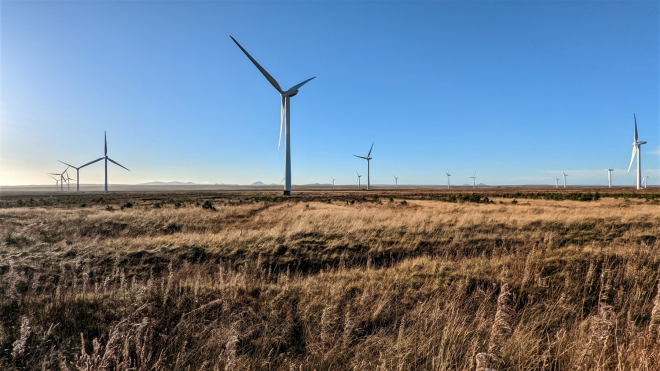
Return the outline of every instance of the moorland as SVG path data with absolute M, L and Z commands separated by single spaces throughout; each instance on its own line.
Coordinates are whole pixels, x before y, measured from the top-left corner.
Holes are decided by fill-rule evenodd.
M 428 189 L 353 191 L 306 190 L 285 198 L 275 191 L 123 192 L 107 195 L 92 193 L 13 194 L 0 196 L 0 370 L 487 370 L 657 370 L 660 364 L 660 192 L 656 189 L 637 191 L 617 189 L 485 189 L 477 191 Z

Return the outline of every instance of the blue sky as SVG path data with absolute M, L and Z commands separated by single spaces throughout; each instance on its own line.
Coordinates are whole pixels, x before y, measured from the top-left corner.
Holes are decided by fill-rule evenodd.
M 356 183 L 355 170 L 366 173 L 366 162 L 351 155 L 366 155 L 372 142 L 371 183 L 393 183 L 392 174 L 399 175 L 401 184 L 446 184 L 445 171 L 451 170 L 453 184 L 464 184 L 476 170 L 478 182 L 489 184 L 552 184 L 563 169 L 569 173 L 569 184 L 605 184 L 608 164 L 614 168 L 613 185 L 634 184 L 633 172 L 626 174 L 632 148 L 634 112 L 637 116 L 640 138 L 649 142 L 642 148 L 643 168 L 648 169 L 649 184 L 660 184 L 659 66 L 659 7 L 656 1 L 356 2 L 320 2 L 1 1 L 0 185 L 52 184 L 46 173 L 64 170 L 57 159 L 79 165 L 103 156 L 103 132 L 107 129 L 109 156 L 132 171 L 109 166 L 110 183 L 132 184 L 156 180 L 249 184 L 255 181 L 278 183 L 282 179 L 283 155 L 276 159 L 280 96 L 228 37 L 232 35 L 286 88 L 316 75 L 292 100 L 291 124 L 293 184 L 328 183 L 333 176 L 339 185 Z M 99 162 L 81 171 L 81 183 L 103 183 L 103 166 Z

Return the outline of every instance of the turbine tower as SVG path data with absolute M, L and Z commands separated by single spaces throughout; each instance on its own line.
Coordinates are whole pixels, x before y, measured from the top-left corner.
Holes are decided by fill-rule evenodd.
M 558 188 L 558 182 L 560 178 L 556 177 L 556 188 Z
M 473 188 L 476 188 L 476 173 L 475 171 L 474 176 L 468 178 L 472 178 L 473 180 Z
M 291 195 L 291 169 L 290 136 L 290 98 L 296 95 L 301 87 L 315 77 L 306 80 L 292 87 L 286 91 L 283 91 L 278 83 L 264 68 L 260 66 L 256 60 L 252 58 L 248 52 L 231 36 L 231 38 L 237 45 L 253 63 L 271 84 L 281 95 L 281 109 L 280 132 L 278 147 L 278 154 L 281 142 L 283 122 L 284 119 L 285 135 L 285 182 L 283 194 L 286 195 Z
M 337 179 L 333 178 L 332 179 L 332 188 L 334 191 L 335 187 L 334 189 L 335 185 L 335 180 Z
M 371 152 L 373 148 L 374 143 L 373 142 L 369 152 L 367 156 L 365 157 L 354 155 L 356 157 L 364 159 L 367 161 L 368 172 L 367 176 L 368 176 L 367 190 L 370 190 L 370 160 L 372 159 L 370 156 Z
M 564 187 L 565 189 L 566 187 L 566 178 L 568 175 L 563 171 Z
M 358 190 L 360 190 L 360 179 L 362 175 L 360 175 L 356 170 L 356 173 L 358 177 Z
M 72 168 L 76 169 L 76 179 L 75 179 L 77 183 L 76 189 L 76 193 L 79 193 L 79 170 L 87 166 L 99 161 L 103 159 L 103 157 L 96 160 L 87 163 L 78 167 L 73 166 L 60 160 L 57 160 L 60 162 Z
M 448 190 L 450 187 L 450 180 L 451 174 L 448 172 L 446 172 L 447 177 L 448 181 Z
M 608 168 L 606 169 L 608 177 L 608 187 L 611 188 L 611 172 L 615 170 L 613 169 L 611 169 L 608 165 Z
M 638 134 L 636 122 L 636 117 L 634 114 L 635 129 L 634 134 L 634 138 L 632 155 L 630 164 L 627 172 L 629 172 L 633 162 L 635 158 L 635 154 L 637 154 L 637 175 L 636 188 L 641 190 L 641 178 L 642 180 L 641 171 L 641 145 L 646 144 L 647 142 L 638 140 Z
M 398 177 L 393 175 L 393 176 L 395 180 L 395 189 L 398 189 Z

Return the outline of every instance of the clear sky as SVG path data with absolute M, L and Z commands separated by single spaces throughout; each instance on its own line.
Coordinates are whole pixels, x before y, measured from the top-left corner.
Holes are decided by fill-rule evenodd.
M 63 171 L 57 159 L 79 165 L 103 156 L 103 130 L 108 132 L 108 155 L 132 171 L 109 165 L 110 183 L 132 184 L 157 180 L 249 184 L 255 181 L 278 184 L 282 178 L 283 154 L 276 159 L 279 128 L 279 95 L 229 38 L 232 34 L 285 89 L 316 75 L 291 101 L 292 172 L 294 184 L 319 183 L 355 184 L 355 170 L 366 173 L 366 162 L 351 155 L 366 155 L 372 142 L 371 183 L 393 183 L 392 174 L 400 176 L 400 184 L 446 184 L 445 171 L 450 170 L 453 184 L 469 183 L 475 170 L 478 184 L 554 184 L 554 178 L 567 170 L 569 184 L 606 184 L 606 167 L 614 167 L 613 184 L 634 184 L 633 170 L 626 174 L 633 142 L 633 112 L 637 115 L 640 138 L 649 142 L 642 147 L 642 166 L 648 170 L 649 184 L 660 184 L 659 57 L 659 6 L 657 1 L 346 2 L 342 1 L 295 2 L 63 1 L 1 1 L 0 185 L 52 184 L 46 172 Z M 103 183 L 102 162 L 81 170 L 81 183 Z

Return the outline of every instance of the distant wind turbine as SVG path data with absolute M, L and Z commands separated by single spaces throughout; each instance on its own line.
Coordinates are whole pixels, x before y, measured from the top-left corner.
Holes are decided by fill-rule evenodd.
M 476 188 L 476 173 L 475 171 L 474 176 L 468 178 L 472 178 L 473 180 L 473 188 Z
M 629 172 L 630 168 L 631 167 L 635 157 L 635 154 L 637 154 L 637 174 L 636 179 L 637 177 L 636 188 L 641 190 L 641 181 L 642 177 L 641 174 L 641 145 L 646 144 L 647 142 L 638 140 L 638 134 L 636 122 L 636 117 L 634 114 L 635 129 L 634 134 L 634 138 L 632 155 L 630 164 L 627 172 Z
M 372 145 L 368 154 L 366 157 L 355 155 L 353 156 L 364 159 L 367 161 L 368 172 L 367 176 L 368 176 L 367 190 L 370 190 L 370 160 L 372 159 L 370 156 L 371 152 L 373 148 L 374 143 L 372 143 Z
M 450 187 L 450 180 L 451 174 L 448 172 L 446 172 L 447 177 L 448 181 L 448 190 Z
M 358 179 L 358 190 L 360 190 L 360 179 L 362 175 L 360 175 L 356 170 L 356 172 Z
M 60 191 L 64 192 L 63 191 L 63 184 L 65 181 L 64 175 L 66 172 L 68 168 L 68 167 L 61 173 L 48 173 L 46 174 L 53 175 L 58 175 L 60 178 L 59 182 L 60 184 Z
M 278 154 L 281 142 L 283 122 L 284 119 L 285 135 L 285 182 L 283 194 L 286 195 L 291 195 L 291 186 L 292 182 L 291 177 L 291 164 L 290 141 L 290 98 L 296 95 L 301 87 L 315 77 L 306 80 L 294 86 L 286 91 L 283 91 L 277 81 L 254 59 L 250 55 L 231 35 L 231 38 L 236 44 L 253 63 L 271 84 L 281 95 L 281 111 L 280 134 L 278 145 Z
M 395 180 L 395 189 L 398 189 L 398 177 L 393 175 L 393 176 Z
M 334 191 L 335 187 L 334 189 L 335 185 L 335 181 L 336 179 L 331 177 L 332 181 L 332 188 Z
M 70 180 L 72 180 L 69 175 L 68 172 L 68 168 L 65 172 L 66 176 L 67 188 L 67 192 L 70 192 Z M 77 179 L 73 179 L 74 180 L 76 180 Z
M 55 180 L 56 182 L 56 192 L 59 191 L 59 181 L 58 179 L 51 176 L 51 178 Z
M 606 170 L 607 171 L 608 179 L 608 187 L 611 188 L 611 172 L 615 170 L 610 168 L 611 164 L 610 165 Z
M 556 177 L 556 188 L 558 188 L 558 182 L 560 178 Z
M 565 189 L 566 187 L 566 178 L 568 175 L 563 171 L 564 187 Z
M 131 171 L 130 170 L 122 165 L 111 159 L 107 156 L 107 136 L 105 132 L 104 133 L 104 157 L 102 157 L 98 159 L 84 165 L 80 167 L 82 168 L 83 167 L 99 161 L 101 160 L 105 160 L 105 184 L 104 193 L 108 195 L 108 171 L 107 169 L 108 165 L 108 161 L 109 161 L 129 171 Z
M 649 178 L 646 174 L 646 169 L 644 172 L 644 179 L 643 177 L 644 186 L 645 190 L 647 187 L 647 179 Z

